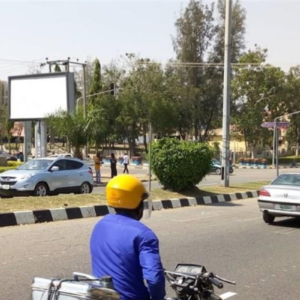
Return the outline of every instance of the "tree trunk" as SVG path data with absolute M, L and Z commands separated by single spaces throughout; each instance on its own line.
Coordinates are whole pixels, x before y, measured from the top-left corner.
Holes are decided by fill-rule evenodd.
M 55 138 L 54 140 L 55 136 L 55 132 L 53 128 L 50 128 L 50 148 L 51 150 L 53 146 L 54 148 Z
M 143 142 L 145 149 L 146 154 L 148 154 L 148 148 L 146 134 L 144 134 L 143 137 Z
M 130 155 L 131 157 L 135 156 L 135 139 L 133 138 L 129 138 L 128 140 Z
M 196 118 L 195 121 L 194 128 L 195 134 L 194 132 L 195 136 L 195 139 L 197 142 L 199 137 L 198 132 L 198 126 Z

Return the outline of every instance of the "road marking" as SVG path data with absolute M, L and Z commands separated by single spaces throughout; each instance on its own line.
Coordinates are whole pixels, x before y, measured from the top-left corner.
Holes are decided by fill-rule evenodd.
M 227 299 L 233 296 L 237 295 L 237 293 L 230 292 L 226 292 L 228 293 L 225 293 L 219 296 L 224 300 Z

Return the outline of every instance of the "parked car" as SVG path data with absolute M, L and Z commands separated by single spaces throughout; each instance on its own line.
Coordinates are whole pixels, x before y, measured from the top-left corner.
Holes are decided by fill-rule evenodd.
M 12 155 L 11 155 L 8 153 L 2 150 L 0 150 L 0 156 L 2 157 L 6 157 L 6 160 L 9 161 L 17 161 L 18 159 L 16 156 Z
M 211 164 L 211 168 L 210 172 L 213 173 L 218 174 L 216 175 L 221 175 L 222 170 L 222 166 L 221 162 L 216 159 L 213 159 Z M 234 171 L 234 167 L 231 165 L 230 164 L 229 171 L 231 173 L 235 172 Z
M 263 187 L 259 194 L 258 202 L 260 211 L 263 213 L 263 219 L 266 223 L 271 224 L 275 219 L 275 217 L 284 217 L 288 216 L 293 217 L 300 217 L 300 173 L 289 173 L 287 174 L 283 174 L 279 176 L 273 181 L 268 185 Z
M 0 197 L 7 197 L 27 195 L 39 196 L 56 195 L 62 193 L 67 193 L 84 194 L 91 193 L 93 189 L 93 174 L 91 168 L 81 161 L 73 158 L 52 158 L 48 157 L 44 158 L 33 159 L 22 165 L 16 169 L 4 172 L 0 176 Z

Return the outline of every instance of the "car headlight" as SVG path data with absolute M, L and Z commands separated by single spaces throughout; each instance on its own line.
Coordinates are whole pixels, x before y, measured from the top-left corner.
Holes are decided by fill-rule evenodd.
M 33 174 L 26 174 L 28 175 L 24 175 L 19 178 L 23 180 L 25 180 L 23 179 L 27 180 L 31 178 L 31 177 L 35 175 Z

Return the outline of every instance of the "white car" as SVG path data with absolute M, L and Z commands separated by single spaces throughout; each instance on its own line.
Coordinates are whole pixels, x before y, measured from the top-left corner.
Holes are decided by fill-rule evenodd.
M 33 159 L 22 165 L 16 169 L 4 172 L 0 176 L 0 197 L 26 196 L 30 195 L 39 196 L 56 195 L 62 193 L 67 193 L 84 194 L 91 193 L 93 189 L 93 174 L 91 168 L 81 161 L 73 158 L 54 158 L 49 157 L 43 158 Z
M 260 210 L 263 214 L 263 219 L 266 223 L 270 224 L 274 222 L 275 217 L 300 217 L 300 173 L 287 173 L 279 176 L 272 182 L 268 185 L 263 187 L 259 194 L 258 202 Z

